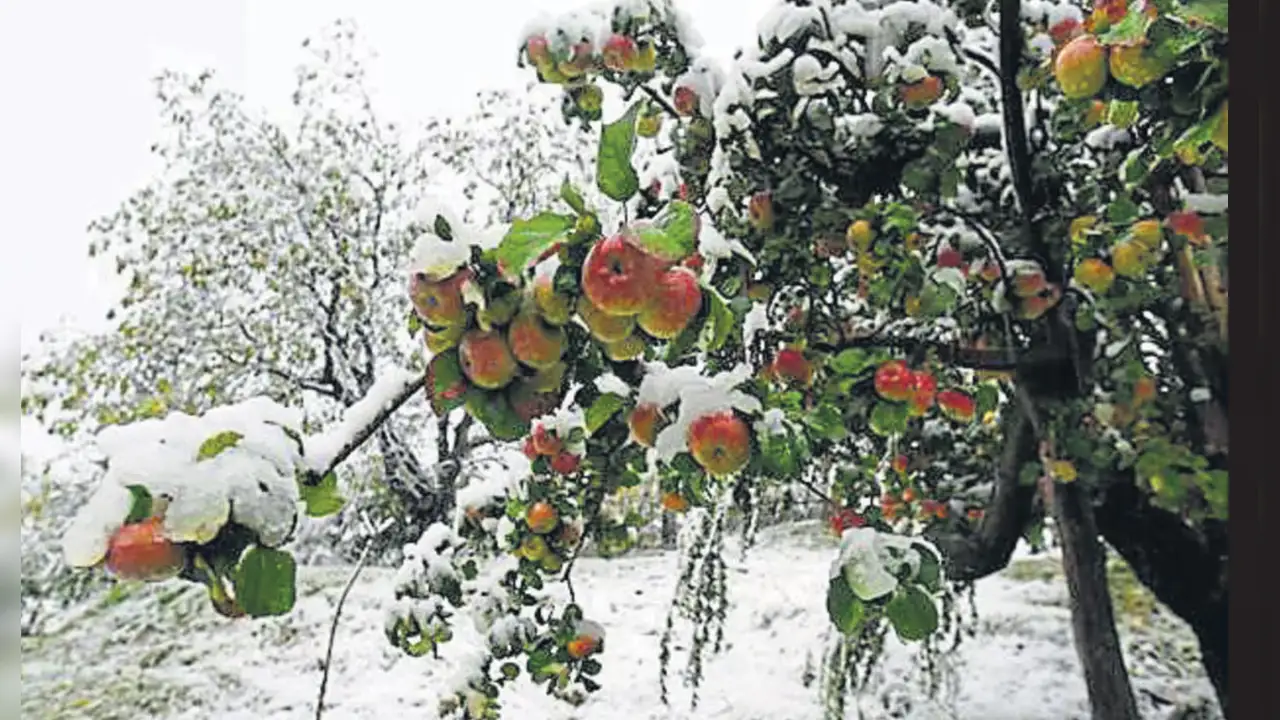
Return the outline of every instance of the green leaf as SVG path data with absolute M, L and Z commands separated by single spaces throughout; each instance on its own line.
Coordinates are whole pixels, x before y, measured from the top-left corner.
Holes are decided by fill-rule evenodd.
M 940 559 L 930 548 L 921 543 L 913 543 L 912 547 L 918 554 L 920 558 L 920 566 L 915 579 L 918 583 L 931 593 L 942 592 L 942 573 Z
M 241 559 L 234 578 L 234 586 L 237 604 L 251 617 L 262 617 L 282 615 L 289 612 L 294 605 L 296 597 L 296 562 L 288 552 L 256 546 L 249 549 Z
M 503 273 L 509 276 L 519 276 L 544 252 L 555 244 L 564 240 L 566 236 L 574 227 L 576 220 L 574 216 L 548 212 L 543 212 L 531 218 L 515 220 L 495 251 L 494 257 Z
M 577 214 L 582 215 L 588 214 L 584 199 L 581 194 L 573 184 L 566 178 L 562 184 L 560 190 L 560 196 Z
M 865 350 L 858 348 L 849 348 L 842 351 L 829 361 L 828 366 L 836 373 L 840 375 L 851 376 L 857 375 L 870 367 L 874 364 L 874 359 Z
M 918 585 L 910 584 L 901 586 L 885 607 L 885 614 L 897 633 L 899 638 L 905 642 L 919 641 L 925 639 L 937 629 L 939 624 L 939 615 L 933 600 Z
M 1127 196 L 1121 195 L 1107 207 L 1107 217 L 1108 221 L 1114 224 L 1127 224 L 1135 221 L 1140 213 L 1140 208 Z
M 787 434 L 767 434 L 759 439 L 762 464 L 767 474 L 776 478 L 789 477 L 795 474 L 800 468 L 800 459 L 793 443 Z
M 427 366 L 426 391 L 433 411 L 438 415 L 442 415 L 464 404 L 467 386 L 456 350 L 450 350 L 433 357 Z
M 920 159 L 911 162 L 902 171 L 901 182 L 904 187 L 918 194 L 924 194 L 930 191 L 937 176 L 936 170 L 924 160 Z
M 735 323 L 735 319 L 725 300 L 714 288 L 704 287 L 703 291 L 704 297 L 708 300 L 709 310 L 706 323 L 699 338 L 699 347 L 708 352 L 712 352 L 721 348 L 727 340 Z
M 301 498 L 305 505 L 305 512 L 309 517 L 318 518 L 327 517 L 340 511 L 345 504 L 345 499 L 338 493 L 337 478 L 335 473 L 331 471 L 323 476 L 318 484 L 312 485 L 299 483 L 299 491 Z
M 988 412 L 994 411 L 997 407 L 999 402 L 999 393 L 997 385 L 991 382 L 986 382 L 979 386 L 975 393 L 975 414 L 978 418 L 982 418 Z
M 603 127 L 597 158 L 597 185 L 606 196 L 618 202 L 625 202 L 639 191 L 639 179 L 631 161 L 636 142 L 635 137 L 636 120 L 643 103 L 638 101 L 630 107 L 621 118 Z
M 869 423 L 871 431 L 883 437 L 888 437 L 905 433 L 908 425 L 908 410 L 905 404 L 880 401 L 872 410 Z
M 410 308 L 406 328 L 410 338 L 415 338 L 423 328 L 424 324 L 421 318 L 414 309 Z
M 939 194 L 942 199 L 950 199 L 956 197 L 961 180 L 961 171 L 954 165 L 948 165 L 942 172 L 940 176 L 940 181 Z
M 1138 5 L 1134 4 L 1130 6 L 1127 16 L 1098 37 L 1098 41 L 1104 45 L 1133 44 L 1145 39 L 1147 31 L 1153 21 Z
M 840 440 L 847 436 L 848 432 L 843 419 L 842 413 L 834 406 L 828 403 L 822 403 L 811 412 L 805 414 L 804 420 L 807 425 L 822 436 L 832 440 Z
M 528 432 L 531 426 L 517 414 L 504 393 L 484 391 L 477 388 L 470 388 L 466 394 L 465 405 L 468 412 L 487 429 L 494 438 L 500 441 L 508 441 L 522 439 Z
M 224 451 L 236 446 L 243 437 L 240 433 L 233 431 L 222 431 L 205 440 L 200 447 L 197 454 L 197 461 L 202 461 L 215 457 Z
M 697 216 L 691 205 L 681 200 L 672 200 L 650 224 L 635 227 L 640 246 L 649 252 L 670 262 L 677 262 L 693 254 L 697 248 Z
M 830 580 L 826 601 L 826 606 L 829 618 L 839 631 L 846 635 L 854 635 L 860 627 L 865 615 L 865 605 L 858 599 L 842 576 L 838 575 Z
M 126 487 L 132 496 L 132 503 L 128 514 L 125 519 L 124 524 L 134 524 L 152 516 L 153 501 L 151 494 L 143 485 L 131 485 Z
M 625 402 L 621 396 L 613 393 L 606 393 L 599 396 L 591 405 L 585 413 L 585 425 L 588 434 L 593 434 L 602 427 L 622 408 Z
M 1229 3 L 1225 0 L 1195 0 L 1182 9 L 1180 13 L 1183 18 L 1215 28 L 1222 31 L 1228 31 L 1228 13 Z

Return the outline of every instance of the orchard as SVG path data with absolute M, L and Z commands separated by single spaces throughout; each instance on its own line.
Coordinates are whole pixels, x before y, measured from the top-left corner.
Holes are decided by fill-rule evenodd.
M 797 486 L 823 503 L 839 544 L 826 571 L 830 630 L 820 680 L 826 716 L 837 719 L 892 635 L 915 646 L 926 669 L 967 637 L 966 596 L 976 581 L 1006 566 L 1017 542 L 1053 527 L 1072 598 L 1073 626 L 1095 719 L 1137 718 L 1107 589 L 1102 538 L 1167 607 L 1191 624 L 1222 708 L 1228 708 L 1226 653 L 1227 392 L 1227 13 L 1225 0 L 1100 0 L 1091 6 L 1038 0 L 780 1 L 761 23 L 757 40 L 726 64 L 705 57 L 676 2 L 628 0 L 537 21 L 514 49 L 522 68 L 563 92 L 563 119 L 598 131 L 597 203 L 566 181 L 557 204 L 512 221 L 499 235 L 469 226 L 446 207 L 425 209 L 404 281 L 428 370 L 390 372 L 329 431 L 304 434 L 299 413 L 264 397 L 193 416 L 178 413 L 102 431 L 108 474 L 65 538 L 68 562 L 129 578 L 204 583 L 216 610 L 230 617 L 281 615 L 293 608 L 296 565 L 286 546 L 303 516 L 322 517 L 341 505 L 333 470 L 411 396 L 424 391 L 435 415 L 464 414 L 528 458 L 529 472 L 515 487 L 479 483 L 460 489 L 453 521 L 433 525 L 407 550 L 387 628 L 388 641 L 414 657 L 434 653 L 465 616 L 487 636 L 483 658 L 440 703 L 442 717 L 499 718 L 503 687 L 523 675 L 570 702 L 599 689 L 609 617 L 584 617 L 573 587 L 573 565 L 588 544 L 605 555 L 626 551 L 640 521 L 612 507 L 621 491 L 650 487 L 685 530 L 673 616 L 688 622 L 689 683 L 725 642 L 725 538 L 734 522 L 750 544 L 761 497 L 774 488 Z M 639 143 L 653 143 L 658 160 L 642 174 L 632 162 Z M 671 618 L 662 640 L 664 679 L 676 642 Z

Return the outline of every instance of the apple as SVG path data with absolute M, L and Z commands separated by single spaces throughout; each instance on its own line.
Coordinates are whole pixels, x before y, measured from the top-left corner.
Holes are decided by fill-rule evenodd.
M 543 571 L 549 573 L 555 573 L 560 571 L 564 564 L 564 560 L 560 556 L 553 552 L 549 552 L 542 557 L 539 564 Z
M 1101 13 L 1106 22 L 1112 25 L 1119 23 L 1127 16 L 1129 4 L 1129 0 L 1095 0 L 1093 4 L 1094 12 Z
M 636 126 L 636 134 L 641 137 L 648 138 L 653 138 L 657 136 L 661 129 L 663 121 L 663 115 L 659 112 L 645 112 L 637 119 Z
M 812 382 L 814 372 L 813 367 L 802 351 L 794 348 L 784 348 L 778 352 L 770 366 L 771 375 L 778 380 L 806 386 Z
M 524 537 L 517 551 L 517 554 L 532 562 L 539 562 L 548 554 L 550 549 L 545 539 L 538 535 L 533 535 Z
M 1120 83 L 1136 89 L 1141 88 L 1162 78 L 1168 71 L 1168 65 L 1149 52 L 1144 44 L 1133 44 L 1131 45 L 1117 45 L 1111 49 L 1109 60 L 1110 74 Z
M 612 362 L 625 362 L 638 359 L 644 355 L 646 344 L 642 339 L 635 335 L 631 335 L 623 339 L 605 344 L 605 354 Z
M 682 267 L 686 267 L 695 272 L 700 271 L 705 265 L 705 258 L 699 253 L 694 253 L 694 254 L 684 259 L 681 263 Z
M 512 410 L 522 421 L 527 422 L 553 411 L 559 407 L 562 399 L 557 386 L 547 390 L 541 389 L 540 382 L 537 376 L 517 378 L 507 389 L 506 396 Z
M 458 349 L 458 356 L 464 374 L 475 386 L 490 390 L 499 389 L 509 384 L 514 378 L 518 369 L 516 361 L 502 335 L 495 331 L 470 330 L 464 335 Z
M 1051 284 L 1042 292 L 1036 295 L 1021 299 L 1015 310 L 1015 317 L 1022 320 L 1035 320 L 1041 317 L 1058 304 L 1062 297 L 1062 288 L 1056 284 Z
M 1016 271 L 1012 280 L 1014 295 L 1020 298 L 1028 298 L 1044 292 L 1048 287 L 1047 278 L 1042 270 L 1038 268 L 1032 269 L 1021 268 Z
M 668 511 L 679 513 L 687 510 L 689 504 L 686 498 L 678 492 L 664 492 L 661 497 L 661 506 Z
M 1162 239 L 1162 227 L 1159 220 L 1149 218 L 1134 223 L 1129 230 L 1129 237 L 1140 244 L 1144 248 L 1150 251 L 1154 251 L 1158 249 Z
M 621 233 L 597 242 L 590 250 L 583 264 L 581 286 L 586 297 L 598 308 L 606 314 L 616 316 L 636 315 L 645 307 L 658 283 L 658 275 L 665 269 L 660 261 L 637 246 L 625 235 Z
M 1194 211 L 1176 211 L 1169 214 L 1164 221 L 1174 234 L 1184 238 L 1189 242 L 1195 245 L 1203 245 L 1207 243 L 1208 239 L 1203 218 Z
M 661 408 L 656 403 L 644 403 L 636 406 L 628 416 L 628 425 L 631 439 L 643 447 L 653 447 L 655 442 L 659 423 L 664 419 Z
M 552 64 L 552 59 L 547 38 L 543 35 L 536 35 L 529 38 L 526 43 L 526 51 L 530 61 L 540 68 Z
M 162 519 L 158 517 L 150 517 L 135 523 L 125 525 L 116 530 L 109 539 L 105 562 L 107 570 L 114 575 L 123 579 L 155 581 L 171 578 L 181 571 L 185 563 L 184 547 L 169 540 L 163 532 Z
M 834 515 L 829 520 L 832 531 L 837 535 L 842 535 L 845 530 L 865 526 L 866 521 L 863 517 L 853 510 L 848 508 L 844 508 Z
M 591 42 L 583 41 L 573 46 L 571 59 L 560 62 L 556 68 L 565 76 L 571 79 L 582 76 L 595 65 L 594 48 Z
M 973 422 L 976 410 L 976 405 L 972 397 L 965 392 L 952 389 L 948 389 L 938 393 L 937 398 L 938 405 L 944 415 L 955 421 L 964 423 Z
M 598 119 L 601 113 L 604 98 L 603 91 L 598 85 L 589 84 L 578 87 L 574 93 L 576 106 L 591 119 Z
M 771 229 L 774 223 L 774 213 L 770 193 L 766 191 L 760 191 L 752 195 L 748 202 L 748 215 L 750 224 L 757 230 L 764 231 Z
M 966 514 L 967 518 L 971 521 L 977 522 L 982 519 L 984 513 L 982 509 L 974 508 L 968 510 Z
M 669 269 L 658 278 L 657 286 L 653 289 L 649 302 L 639 314 L 637 320 L 639 327 L 645 332 L 656 339 L 669 340 L 680 335 L 700 310 L 702 305 L 702 295 L 697 276 L 693 271 L 680 265 Z
M 1141 277 L 1146 273 L 1151 261 L 1151 252 L 1139 241 L 1135 237 L 1119 242 L 1111 248 L 1111 260 L 1115 273 L 1123 277 L 1134 279 Z
M 442 328 L 464 324 L 466 319 L 465 307 L 461 292 L 461 287 L 465 274 L 460 272 L 443 280 L 432 281 L 426 273 L 416 272 L 411 275 L 408 292 L 415 310 L 421 319 L 431 326 Z
M 549 368 L 559 362 L 563 356 L 567 345 L 567 338 L 564 330 L 547 324 L 535 312 L 525 311 L 517 315 L 507 329 L 507 341 L 512 353 L 519 362 L 535 369 Z
M 551 432 L 543 425 L 540 423 L 533 428 L 530 438 L 534 450 L 540 455 L 553 456 L 559 454 L 563 449 L 563 443 L 555 434 Z
M 426 346 L 432 354 L 437 355 L 455 347 L 459 342 L 466 330 L 466 326 L 461 324 L 436 330 L 428 327 L 424 333 Z
M 534 280 L 532 293 L 535 306 L 545 322 L 558 326 L 566 324 L 572 316 L 573 310 L 573 303 L 570 297 L 555 290 L 554 283 L 554 276 L 549 274 L 541 274 Z
M 1114 282 L 1115 272 L 1104 260 L 1097 258 L 1087 258 L 1078 264 L 1073 275 L 1075 280 L 1083 286 L 1096 293 L 1106 293 Z
M 958 250 L 948 245 L 939 249 L 936 263 L 939 268 L 961 268 L 964 264 L 963 254 Z
M 1056 46 L 1061 46 L 1083 33 L 1083 28 L 1081 22 L 1075 18 L 1067 17 L 1052 25 L 1048 30 L 1051 38 Z
M 620 34 L 613 34 L 606 41 L 602 51 L 602 57 L 604 66 L 609 69 L 618 72 L 629 70 L 635 64 L 639 49 L 634 39 Z
M 911 503 L 915 501 L 917 497 L 915 490 L 909 487 L 903 490 L 901 498 L 903 503 Z
M 434 410 L 439 414 L 446 412 L 460 404 L 468 386 L 456 353 L 446 352 L 434 356 L 427 365 L 425 387 L 428 398 Z
M 598 308 L 585 296 L 580 296 L 577 305 L 577 310 L 580 317 L 594 338 L 603 343 L 617 342 L 631 336 L 636 324 L 636 316 L 622 316 L 608 315 Z
M 577 471 L 580 465 L 581 458 L 577 455 L 566 451 L 562 451 L 553 456 L 549 464 L 552 470 L 558 474 L 566 476 L 571 475 Z
M 944 84 L 940 77 L 929 75 L 917 82 L 905 85 L 900 88 L 900 97 L 905 106 L 911 109 L 922 109 L 933 103 L 943 94 Z
M 1134 403 L 1139 406 L 1148 402 L 1155 398 L 1157 387 L 1155 380 L 1149 376 L 1143 376 L 1136 381 L 1133 390 Z
M 554 506 L 544 501 L 538 501 L 531 505 L 526 512 L 525 519 L 531 531 L 536 534 L 543 535 L 551 532 L 559 522 L 559 515 Z
M 566 644 L 566 650 L 570 657 L 574 659 L 582 659 L 597 651 L 598 642 L 596 638 L 586 634 L 582 634 L 575 637 Z
M 645 42 L 638 50 L 632 60 L 629 70 L 638 73 L 653 73 L 656 68 L 656 46 L 651 42 Z
M 532 462 L 537 459 L 540 455 L 535 446 L 532 436 L 526 437 L 526 438 L 522 447 L 522 451 L 526 458 Z
M 1106 84 L 1108 77 L 1107 51 L 1093 35 L 1082 34 L 1069 42 L 1060 49 L 1054 62 L 1054 73 L 1064 95 L 1070 99 L 1082 99 L 1091 97 L 1099 93 Z
M 892 461 L 892 468 L 896 473 L 903 474 L 907 472 L 909 461 L 908 456 L 901 454 L 897 454 Z
M 698 110 L 699 101 L 698 96 L 694 89 L 687 85 L 680 85 L 675 88 L 673 92 L 673 105 L 675 110 L 682 116 L 693 116 Z
M 708 414 L 698 418 L 690 424 L 687 435 L 687 442 L 691 455 L 710 475 L 717 476 L 731 475 L 745 467 L 750 458 L 750 431 L 746 423 L 731 411 L 726 410 Z
M 915 382 L 914 373 L 909 369 L 904 361 L 898 360 L 892 360 L 884 363 L 877 368 L 874 377 L 874 386 L 876 391 L 882 398 L 896 402 L 905 402 L 913 396 L 915 389 Z
M 1086 129 L 1094 128 L 1102 124 L 1107 117 L 1108 104 L 1100 100 L 1093 100 L 1086 111 L 1083 124 Z
M 933 406 L 937 393 L 937 382 L 933 374 L 923 371 L 912 373 L 912 392 L 909 400 L 908 413 L 913 416 L 922 416 Z

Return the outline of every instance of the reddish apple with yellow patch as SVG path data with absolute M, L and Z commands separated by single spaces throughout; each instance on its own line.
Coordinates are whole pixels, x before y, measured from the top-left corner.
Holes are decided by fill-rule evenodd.
M 692 270 L 681 266 L 677 266 L 669 269 L 660 276 L 647 305 L 642 309 L 637 318 L 638 325 L 644 332 L 657 339 L 670 340 L 681 334 L 700 310 L 702 305 L 702 295 L 697 276 Z
M 915 382 L 914 373 L 910 370 L 905 362 L 900 360 L 892 360 L 884 363 L 877 368 L 874 378 L 874 386 L 877 393 L 884 399 L 896 402 L 904 402 L 910 399 L 915 391 Z
M 699 100 L 696 91 L 691 87 L 687 85 L 680 85 L 675 88 L 673 92 L 673 106 L 677 113 L 683 116 L 692 116 L 698 111 Z
M 133 580 L 156 581 L 170 578 L 178 574 L 185 562 L 185 554 L 182 547 L 168 539 L 163 531 L 161 517 L 151 517 L 135 523 L 127 524 L 116 530 L 109 540 L 105 564 L 108 571 L 119 578 Z
M 561 329 L 547 324 L 536 312 L 526 311 L 518 314 L 508 327 L 507 340 L 512 353 L 521 363 L 538 370 L 547 369 L 558 363 L 564 354 L 567 342 L 566 333 Z
M 564 476 L 571 475 L 578 471 L 581 461 L 580 456 L 566 451 L 561 451 L 554 455 L 549 463 L 552 470 L 557 473 Z
M 463 372 L 475 386 L 485 389 L 499 389 L 509 384 L 514 378 L 518 368 L 516 360 L 502 335 L 495 331 L 483 331 L 476 329 L 466 333 L 459 344 L 458 355 Z
M 551 532 L 559 522 L 559 514 L 553 505 L 544 501 L 539 501 L 530 506 L 526 512 L 525 520 L 528 526 L 533 533 L 540 535 L 544 535 Z
M 593 246 L 583 264 L 581 286 L 585 295 L 593 305 L 607 315 L 618 316 L 637 315 L 648 304 L 660 275 L 665 269 L 660 261 L 637 246 L 625 235 L 621 233 L 600 241 Z
M 661 504 L 664 509 L 673 512 L 684 512 L 689 506 L 688 500 L 682 494 L 672 491 L 662 493 L 661 500 Z
M 849 508 L 843 508 L 829 519 L 831 530 L 838 536 L 842 535 L 846 529 L 862 527 L 866 525 L 866 520 L 859 514 L 855 511 Z
M 973 421 L 976 411 L 976 403 L 970 395 L 962 391 L 952 389 L 948 389 L 937 394 L 937 404 L 945 416 L 957 422 L 968 423 Z
M 920 109 L 928 106 L 940 98 L 944 89 L 944 84 L 940 77 L 930 75 L 916 82 L 902 86 L 900 90 L 900 97 L 905 106 L 912 109 Z
M 563 449 L 563 442 L 557 435 L 550 431 L 540 423 L 534 427 L 530 437 L 534 451 L 540 455 L 553 456 L 559 454 Z
M 903 474 L 907 472 L 909 461 L 908 456 L 901 454 L 897 454 L 892 461 L 892 468 L 896 473 Z
M 1105 85 L 1109 76 L 1107 51 L 1093 35 L 1083 34 L 1073 39 L 1060 49 L 1055 60 L 1054 73 L 1063 94 L 1070 99 L 1083 99 L 1091 97 L 1099 93 Z
M 659 423 L 664 419 L 661 409 L 656 403 L 643 403 L 636 406 L 628 416 L 628 425 L 631 439 L 643 447 L 653 447 L 656 440 Z
M 925 371 L 917 371 L 912 374 L 912 389 L 908 409 L 910 415 L 922 417 L 934 404 L 938 387 L 936 379 L 932 374 Z
M 750 431 L 746 423 L 733 412 L 728 410 L 708 414 L 698 418 L 689 425 L 687 443 L 692 456 L 711 476 L 724 476 L 737 472 L 746 466 L 750 458 Z
M 752 195 L 748 203 L 748 220 L 755 229 L 763 231 L 771 229 L 774 223 L 774 214 L 771 194 L 766 191 L 761 191 Z
M 459 272 L 443 280 L 433 281 L 426 273 L 416 272 L 410 278 L 408 293 L 414 308 L 419 317 L 430 326 L 441 328 L 457 326 L 465 322 L 466 314 L 461 288 L 464 281 L 469 278 L 469 273 Z
M 808 386 L 812 381 L 814 373 L 813 366 L 801 350 L 794 348 L 784 348 L 778 352 L 770 366 L 771 374 L 774 378 L 782 382 Z
M 635 40 L 627 36 L 619 34 L 613 34 L 606 42 L 602 50 L 602 58 L 604 66 L 611 70 L 619 72 L 629 70 L 635 63 L 639 52 L 639 48 Z

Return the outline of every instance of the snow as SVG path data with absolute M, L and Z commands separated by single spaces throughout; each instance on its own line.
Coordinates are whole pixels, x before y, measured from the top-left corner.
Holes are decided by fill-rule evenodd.
M 427 197 L 415 212 L 417 224 L 422 230 L 410 255 L 406 275 L 421 272 L 433 280 L 441 280 L 451 275 L 470 260 L 471 249 L 475 247 L 485 250 L 497 247 L 507 230 L 506 226 L 500 225 L 478 228 L 469 225 L 446 203 L 434 197 Z M 447 240 L 436 234 L 435 227 L 437 218 L 443 219 L 449 226 L 451 240 Z
M 90 567 L 103 560 L 111 534 L 122 525 L 132 505 L 129 486 L 141 486 L 164 507 L 162 531 L 173 541 L 206 543 L 231 519 L 256 532 L 262 545 L 277 546 L 289 538 L 296 524 L 298 495 L 295 477 L 303 457 L 297 443 L 302 423 L 301 412 L 281 406 L 262 396 L 232 405 L 222 406 L 197 417 L 182 413 L 104 429 L 96 438 L 97 447 L 106 457 L 107 469 L 95 494 L 80 508 L 63 537 L 64 557 L 72 567 Z M 213 457 L 199 457 L 204 443 L 217 435 L 239 438 Z
M 668 374 L 648 369 L 640 391 L 644 390 L 643 383 L 655 375 L 661 397 L 669 397 L 673 392 L 679 397 L 680 405 L 676 420 L 659 432 L 654 445 L 659 460 L 668 461 L 687 449 L 687 431 L 694 421 L 706 415 L 731 409 L 750 414 L 761 412 L 762 406 L 758 399 L 735 388 L 749 381 L 753 374 L 750 366 L 742 364 L 729 371 L 720 373 L 710 377 L 702 376 L 677 375 L 682 368 L 678 368 Z
M 260 621 L 229 622 L 213 613 L 199 588 L 174 582 L 131 592 L 122 603 L 84 605 L 64 628 L 46 638 L 24 640 L 21 675 L 25 710 L 64 717 L 101 717 L 94 708 L 165 720 L 291 720 L 312 715 L 334 605 L 351 569 L 303 567 L 298 604 L 292 615 Z M 659 701 L 658 664 L 659 639 L 675 581 L 675 555 L 638 553 L 612 560 L 584 557 L 575 566 L 575 589 L 585 614 L 609 630 L 603 656 L 602 689 L 578 709 L 547 696 L 544 689 L 519 679 L 501 698 L 504 718 L 655 720 L 683 718 L 818 720 L 822 715 L 816 686 L 805 683 L 806 666 L 816 667 L 828 623 L 824 606 L 829 564 L 836 547 L 816 522 L 763 529 L 759 546 L 728 570 L 729 605 L 724 652 L 708 659 L 698 711 L 689 710 L 687 693 L 675 679 L 670 709 Z M 1017 580 L 1010 571 L 977 584 L 975 633 L 949 659 L 959 681 L 953 698 L 930 701 L 923 697 L 913 659 L 916 650 L 888 637 L 884 668 L 866 684 L 859 706 L 868 720 L 894 718 L 886 706 L 911 704 L 911 719 L 978 718 L 985 720 L 1082 720 L 1088 717 L 1086 692 L 1071 638 L 1067 591 L 1059 576 Z M 441 648 L 440 657 L 410 658 L 388 647 L 381 625 L 393 591 L 393 571 L 366 567 L 348 599 L 338 631 L 326 701 L 326 718 L 349 720 L 434 716 L 438 699 L 468 676 L 484 639 L 470 624 L 456 624 L 454 639 Z M 1143 716 L 1164 718 L 1170 705 L 1155 705 L 1153 696 L 1186 703 L 1213 693 L 1199 668 L 1190 631 L 1162 610 L 1144 625 L 1122 621 L 1121 634 Z M 684 661 L 684 645 L 677 636 L 672 664 L 677 673 Z M 727 557 L 738 557 L 730 542 Z
M 309 468 L 318 472 L 324 472 L 330 469 L 341 450 L 352 442 L 356 436 L 370 426 L 385 409 L 403 395 L 412 386 L 422 380 L 422 374 L 405 368 L 395 368 L 381 374 L 363 398 L 344 410 L 340 421 L 333 427 L 321 434 L 307 438 L 304 442 L 306 463 Z
M 1228 194 L 1185 193 L 1184 198 L 1186 208 L 1191 211 L 1206 214 L 1218 214 L 1225 213 L 1228 209 Z

